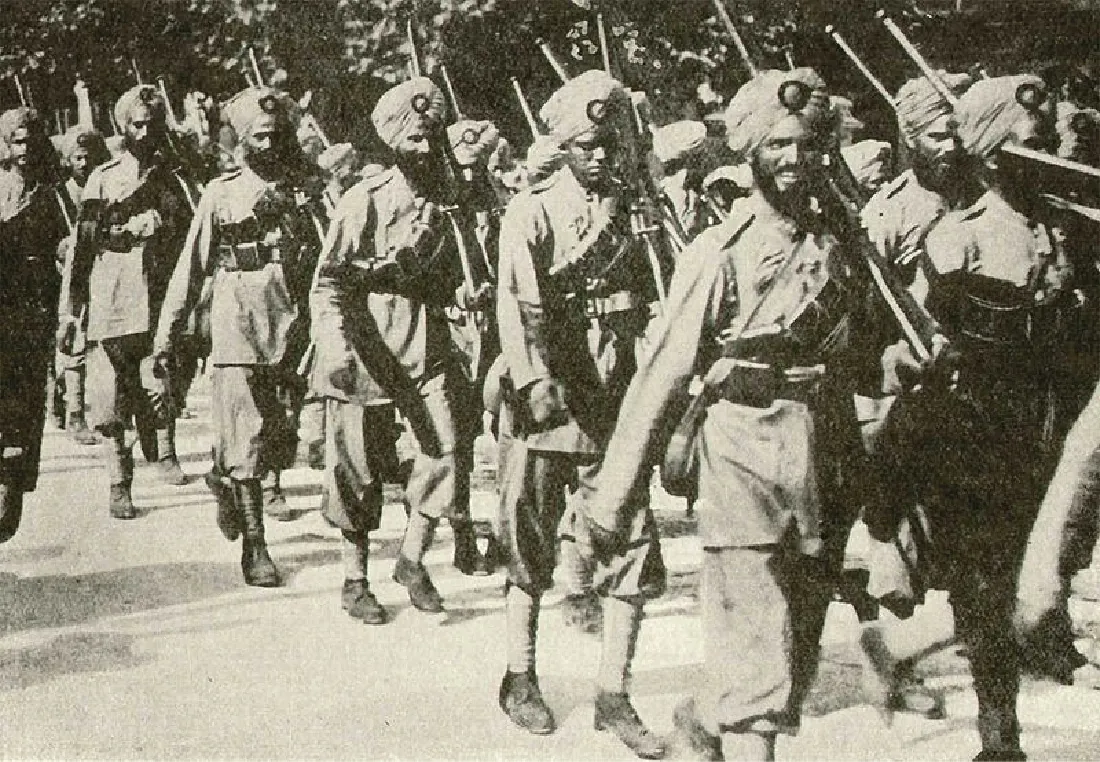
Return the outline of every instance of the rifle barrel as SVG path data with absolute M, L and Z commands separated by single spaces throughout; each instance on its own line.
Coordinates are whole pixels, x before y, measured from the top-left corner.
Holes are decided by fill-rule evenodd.
M 511 77 L 511 83 L 520 105 L 521 110 L 529 127 L 532 137 L 537 139 L 541 133 L 537 120 L 527 100 L 520 84 L 517 78 Z
M 828 25 L 825 31 L 848 57 L 870 83 L 891 106 L 895 106 L 895 100 L 883 83 L 879 80 L 851 47 L 844 38 L 833 26 Z
M 536 44 L 555 72 L 563 84 L 570 79 L 568 73 L 545 40 L 539 39 Z
M 743 62 L 747 68 L 751 76 L 755 77 L 758 71 L 752 60 L 747 48 L 722 1 L 723 0 L 713 0 L 713 4 L 720 19 L 733 39 L 734 43 Z
M 612 71 L 609 46 L 607 40 L 603 16 L 603 13 L 597 13 L 596 17 L 597 33 L 603 67 L 608 76 L 613 76 Z
M 917 65 L 928 80 L 941 96 L 954 108 L 958 105 L 958 99 L 945 84 L 939 75 L 932 67 L 898 26 L 884 11 L 880 10 L 876 15 L 903 49 Z
M 265 87 L 265 82 L 263 76 L 253 49 L 250 45 L 248 48 L 248 55 L 250 63 L 255 79 L 257 87 Z
M 439 69 L 444 85 L 447 96 L 450 102 L 450 106 L 454 119 L 457 121 L 465 118 L 459 104 L 453 84 L 446 66 L 440 64 Z
M 418 77 L 422 76 L 423 68 L 417 43 L 412 19 L 408 19 L 406 25 L 406 33 L 410 48 L 410 63 L 411 72 L 413 77 Z

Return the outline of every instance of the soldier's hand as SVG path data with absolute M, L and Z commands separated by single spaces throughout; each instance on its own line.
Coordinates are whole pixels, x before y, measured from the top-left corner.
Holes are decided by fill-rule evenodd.
M 172 363 L 170 354 L 166 352 L 158 352 L 153 356 L 152 373 L 155 378 L 162 379 L 166 379 L 170 376 Z
M 528 406 L 534 423 L 539 426 L 552 424 L 567 418 L 568 412 L 564 396 L 564 390 L 560 383 L 552 379 L 539 379 L 527 391 Z
M 922 384 L 926 385 L 937 384 L 950 385 L 957 368 L 958 354 L 947 337 L 937 333 L 932 340 L 931 345 L 932 358 L 922 361 L 916 358 L 908 342 L 901 340 L 887 348 L 882 356 L 883 380 L 883 392 L 889 395 L 894 395 L 911 390 Z
M 628 543 L 626 539 L 620 532 L 603 527 L 585 513 L 581 512 L 578 517 L 584 522 L 584 530 L 588 536 L 595 558 L 605 563 L 616 556 L 623 553 Z
M 79 326 L 76 318 L 69 316 L 63 316 L 59 323 L 56 335 L 56 344 L 59 352 L 66 355 L 72 354 Z
M 485 282 L 476 287 L 472 293 L 466 283 L 462 283 L 455 291 L 455 302 L 463 311 L 479 311 L 484 310 L 491 306 L 495 297 L 495 290 L 491 283 Z
M 329 373 L 329 382 L 338 390 L 349 394 L 354 392 L 357 382 L 357 364 L 355 356 L 350 352 L 346 352 L 343 357 L 342 362 L 332 368 Z

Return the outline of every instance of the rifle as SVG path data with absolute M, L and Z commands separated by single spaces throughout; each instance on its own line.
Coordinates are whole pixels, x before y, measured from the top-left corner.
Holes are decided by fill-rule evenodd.
M 539 138 L 543 133 L 538 121 L 536 118 L 517 78 L 511 77 L 511 83 L 533 139 Z
M 631 108 L 630 118 L 626 120 L 627 138 L 625 147 L 627 151 L 627 182 L 630 204 L 629 212 L 632 237 L 643 242 L 659 302 L 664 306 L 667 296 L 661 262 L 672 260 L 664 241 L 656 234 L 663 229 L 658 222 L 658 206 L 655 200 L 660 196 L 648 164 L 648 158 L 652 151 L 652 134 L 632 91 L 628 91 Z M 612 77 L 610 52 L 607 42 L 602 14 L 597 13 L 596 22 L 602 58 L 608 75 Z
M 1037 188 L 1037 196 L 1055 210 L 1070 212 L 1092 222 L 1100 222 L 1100 169 L 1015 145 L 1004 145 L 1000 150 L 1002 157 L 1008 158 L 1007 165 L 1014 166 L 1029 180 L 1027 187 Z M 958 99 L 899 27 L 884 11 L 880 10 L 876 15 L 930 83 L 953 108 L 957 107 Z
M 754 64 L 746 46 L 721 0 L 712 0 L 718 16 L 732 38 L 740 56 L 748 71 L 751 77 L 756 77 L 758 70 Z

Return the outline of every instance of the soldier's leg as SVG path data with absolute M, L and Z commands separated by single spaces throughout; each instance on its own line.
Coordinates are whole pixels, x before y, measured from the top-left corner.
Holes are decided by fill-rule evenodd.
M 639 757 L 650 759 L 662 758 L 666 752 L 665 743 L 644 725 L 628 697 L 631 669 L 643 614 L 644 601 L 663 594 L 666 584 L 666 571 L 661 553 L 656 525 L 649 507 L 649 480 L 643 476 L 635 486 L 630 501 L 634 513 L 625 549 L 613 557 L 596 559 L 586 532 L 586 542 L 577 544 L 592 566 L 591 585 L 601 596 L 603 616 L 602 648 L 597 676 L 594 724 L 597 730 L 608 729 Z M 583 502 L 591 498 L 600 475 L 600 463 L 582 466 L 577 471 L 576 506 L 583 511 Z M 575 526 L 582 528 L 588 525 L 579 514 Z
M 1019 745 L 1020 730 L 1016 710 L 1020 673 L 1019 654 L 1011 623 L 1013 597 L 1014 559 L 1001 557 L 999 552 L 977 553 L 962 567 L 951 593 L 957 631 L 966 646 L 978 702 L 978 726 L 982 749 L 976 760 L 1021 760 L 1026 758 Z
M 211 374 L 216 460 L 231 486 L 236 512 L 243 537 L 241 562 L 244 579 L 248 585 L 268 587 L 280 584 L 278 573 L 267 551 L 263 520 L 263 501 L 261 479 L 266 470 L 265 441 L 270 435 L 265 430 L 268 420 L 279 408 L 272 378 L 265 368 L 250 366 L 215 366 Z
M 24 342 L 12 341 L 0 359 L 0 384 L 3 388 L 5 401 L 4 430 L 0 432 L 0 486 L 0 544 L 14 537 L 20 525 L 23 512 L 23 494 L 36 489 L 39 470 L 41 447 L 46 415 L 45 400 L 47 390 L 45 380 L 52 353 L 48 357 L 33 337 L 22 337 Z
M 522 439 L 509 439 L 506 448 L 502 448 L 499 470 L 501 542 L 507 555 L 508 578 L 505 589 L 508 667 L 500 687 L 498 701 L 502 709 L 516 725 L 534 734 L 548 734 L 555 730 L 555 720 L 541 693 L 536 672 L 536 652 L 538 615 L 543 594 L 552 584 L 555 559 L 556 529 L 564 508 L 564 485 L 571 467 L 567 459 L 560 455 L 530 451 Z
M 66 403 L 64 385 L 65 380 L 64 374 L 58 372 L 56 361 L 49 363 L 47 371 L 46 384 L 46 406 L 51 424 L 58 429 L 64 429 L 66 421 L 65 416 L 65 407 Z
M 778 732 L 788 731 L 794 678 L 792 605 L 786 594 L 787 577 L 795 560 L 793 552 L 772 546 L 751 548 L 704 549 L 701 594 L 704 646 L 705 678 L 695 697 L 699 724 L 709 739 L 721 735 L 721 746 L 737 759 L 772 759 L 775 736 Z
M 325 402 L 326 434 L 323 515 L 328 522 L 342 531 L 342 553 L 345 575 L 341 599 L 344 610 L 351 616 L 370 624 L 383 624 L 388 616 L 369 588 L 367 563 L 369 548 L 369 533 L 379 527 L 383 498 L 383 483 L 377 467 L 381 451 L 387 443 L 378 434 L 392 426 L 393 410 L 390 406 L 365 407 L 327 398 Z
M 86 368 L 82 360 L 77 366 L 65 370 L 66 406 L 67 418 L 66 427 L 73 439 L 78 443 L 84 445 L 90 445 L 99 443 L 99 438 L 87 425 L 85 413 L 85 400 Z
M 326 432 L 326 400 L 321 397 L 309 397 L 304 401 L 299 418 L 300 423 L 299 436 L 307 444 L 307 455 L 309 467 L 314 470 L 324 470 L 325 466 Z
M 411 601 L 418 610 L 436 614 L 443 610 L 442 600 L 422 562 L 432 542 L 440 517 L 455 517 L 456 474 L 456 430 L 450 396 L 444 376 L 440 375 L 428 382 L 422 391 L 423 407 L 417 414 L 422 418 L 413 427 L 417 437 L 418 448 L 406 486 L 406 496 L 410 509 L 404 537 L 395 566 L 393 579 L 407 588 Z
M 134 413 L 144 402 L 137 362 L 140 357 L 140 350 L 130 336 L 105 340 L 93 346 L 88 355 L 88 387 L 91 398 L 91 422 L 105 437 L 104 449 L 108 464 L 110 490 L 109 495 L 109 510 L 112 517 L 123 519 L 136 519 L 137 513 L 132 501 L 131 490 L 134 470 L 133 451 L 133 437 L 129 429 Z
M 599 597 L 593 589 L 593 577 L 595 570 L 595 561 L 585 526 L 578 516 L 575 503 L 582 498 L 575 492 L 567 502 L 567 507 L 559 528 L 560 543 L 559 548 L 559 574 L 565 593 L 562 604 L 562 613 L 565 624 L 588 634 L 598 634 L 603 626 L 603 613 Z
M 474 465 L 474 451 L 475 441 L 481 427 L 481 412 L 480 395 L 475 394 L 474 386 L 464 378 L 457 378 L 454 383 L 453 410 L 456 432 L 455 461 L 455 501 L 454 514 L 450 519 L 454 541 L 453 565 L 464 574 L 472 576 L 487 576 L 492 571 L 488 557 L 479 550 L 477 543 L 477 535 L 471 515 L 471 478 Z
M 163 483 L 175 486 L 180 486 L 188 483 L 189 478 L 180 465 L 176 451 L 176 424 L 175 419 L 171 417 L 167 420 L 159 419 L 153 424 L 155 431 L 157 454 L 157 465 L 158 477 Z

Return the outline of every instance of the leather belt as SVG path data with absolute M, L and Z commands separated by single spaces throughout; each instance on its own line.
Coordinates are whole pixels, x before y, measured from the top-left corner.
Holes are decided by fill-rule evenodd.
M 232 244 L 221 244 L 218 248 L 218 268 L 229 272 L 240 271 L 256 271 L 261 269 L 269 263 L 279 263 L 281 259 L 279 249 L 259 242 L 247 242 Z
M 585 301 L 587 317 L 599 317 L 616 313 L 634 310 L 644 306 L 649 307 L 641 295 L 631 291 L 624 290 L 604 296 L 588 296 Z
M 751 363 L 752 367 L 734 368 L 723 382 L 717 387 L 718 397 L 736 404 L 764 408 L 771 406 L 778 399 L 807 404 L 813 403 L 819 388 L 819 382 L 825 372 L 824 366 L 798 366 L 785 369 L 761 363 Z M 751 382 L 746 383 L 745 374 L 757 375 Z

